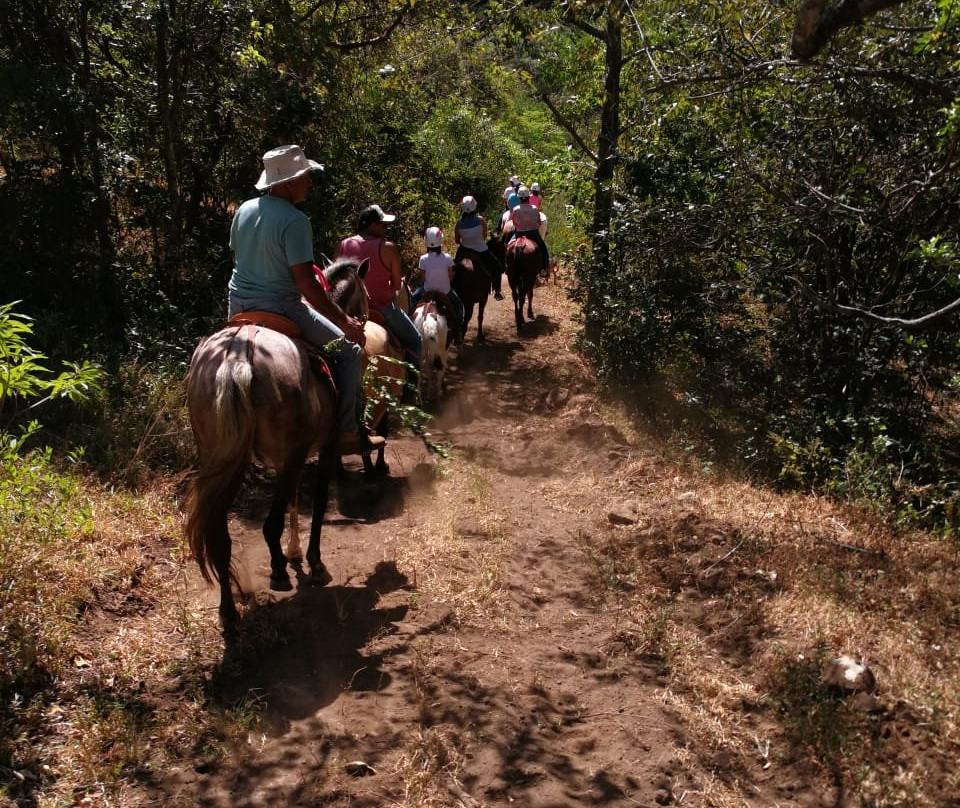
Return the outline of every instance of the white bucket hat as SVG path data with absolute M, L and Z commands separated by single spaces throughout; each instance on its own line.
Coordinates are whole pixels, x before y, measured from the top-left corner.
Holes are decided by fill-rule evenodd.
M 263 164 L 264 168 L 255 186 L 258 190 L 262 191 L 282 183 L 295 179 L 312 170 L 323 170 L 323 165 L 307 158 L 299 145 L 285 145 L 266 152 L 263 156 Z

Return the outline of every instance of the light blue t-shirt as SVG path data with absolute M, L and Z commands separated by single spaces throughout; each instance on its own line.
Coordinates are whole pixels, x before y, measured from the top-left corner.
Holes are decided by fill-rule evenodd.
M 229 291 L 241 298 L 262 299 L 299 300 L 300 295 L 290 270 L 293 265 L 314 261 L 311 224 L 307 216 L 285 199 L 264 195 L 244 202 L 237 211 L 232 221 L 229 245 L 234 254 L 235 265 L 229 284 Z

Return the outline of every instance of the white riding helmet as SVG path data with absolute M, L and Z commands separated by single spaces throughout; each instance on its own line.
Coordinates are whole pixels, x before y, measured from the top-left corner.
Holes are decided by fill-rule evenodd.
M 521 200 L 525 199 L 529 199 L 530 195 L 530 189 L 525 186 L 521 185 L 517 191 L 517 195 Z
M 538 182 L 533 182 L 531 185 L 531 191 L 535 193 L 539 193 L 540 191 L 540 186 Z
M 442 230 L 439 227 L 433 226 L 426 229 L 425 236 L 424 236 L 426 245 L 428 249 L 433 248 L 438 248 L 442 247 L 444 238 Z
M 472 195 L 468 195 L 462 198 L 460 205 L 461 209 L 464 213 L 470 213 L 476 211 L 477 207 L 477 200 Z
M 520 178 L 516 175 L 512 175 L 509 181 L 511 185 L 515 188 L 520 185 Z

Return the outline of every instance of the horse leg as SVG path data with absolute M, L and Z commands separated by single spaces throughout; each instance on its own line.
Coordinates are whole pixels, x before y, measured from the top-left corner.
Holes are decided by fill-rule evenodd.
M 263 535 L 269 550 L 271 567 L 270 588 L 277 591 L 290 591 L 292 586 L 287 569 L 287 558 L 282 551 L 281 540 L 288 503 L 295 499 L 294 490 L 298 484 L 303 461 L 302 457 L 299 462 L 290 463 L 283 469 L 277 471 L 277 483 L 270 510 L 262 528 Z
M 375 477 L 375 469 L 374 464 L 371 458 L 371 452 L 366 451 L 361 454 L 365 477 L 369 479 Z
M 235 631 L 239 618 L 232 591 L 233 577 L 231 573 L 231 552 L 232 544 L 227 525 L 227 510 L 218 511 L 207 523 L 207 531 L 206 549 L 209 561 L 219 583 L 220 593 L 219 614 L 224 633 L 229 634 Z
M 299 521 L 299 484 L 294 489 L 293 495 L 287 507 L 289 524 L 287 548 L 285 554 L 288 562 L 301 561 L 303 556 L 300 538 Z
M 523 314 L 523 294 L 522 289 L 517 286 L 511 285 L 512 295 L 514 306 L 516 328 L 519 333 L 524 323 Z
M 485 337 L 483 329 L 483 319 L 486 302 L 486 297 L 478 303 L 477 324 L 477 329 L 478 333 L 477 338 L 477 342 L 485 342 Z
M 534 318 L 534 314 L 532 308 L 532 300 L 533 298 L 534 288 L 532 284 L 527 293 L 527 318 L 532 321 Z
M 199 471 L 188 500 L 188 516 L 185 532 L 195 559 L 205 580 L 218 583 L 220 591 L 219 614 L 224 635 L 234 633 L 239 622 L 239 616 L 234 599 L 232 588 L 235 582 L 231 564 L 232 543 L 228 527 L 228 509 L 240 486 L 246 466 L 246 446 L 241 444 L 241 450 L 235 453 L 233 463 L 223 468 L 217 467 L 212 470 L 201 458 Z M 198 448 L 199 457 L 204 458 L 209 450 L 200 444 Z
M 387 476 L 389 473 L 389 469 L 385 460 L 385 445 L 381 445 L 377 451 L 377 458 L 374 464 L 371 452 L 363 452 L 362 457 L 365 477 L 369 479 L 379 476 Z M 375 433 L 382 437 L 387 438 L 389 431 L 389 414 L 385 412 L 376 425 Z
M 375 469 L 377 476 L 389 476 L 389 467 L 385 460 L 385 452 L 386 444 L 384 443 L 378 448 Z M 377 434 L 385 439 L 389 436 L 390 420 L 390 416 L 389 412 L 385 412 L 380 421 L 377 427 Z
M 307 553 L 307 560 L 310 571 L 310 583 L 317 586 L 324 586 L 332 581 L 332 577 L 321 560 L 320 545 L 321 532 L 323 521 L 328 504 L 329 492 L 329 486 L 335 467 L 335 458 L 336 452 L 335 445 L 331 444 L 325 448 L 321 448 L 317 466 L 317 475 L 312 518 Z

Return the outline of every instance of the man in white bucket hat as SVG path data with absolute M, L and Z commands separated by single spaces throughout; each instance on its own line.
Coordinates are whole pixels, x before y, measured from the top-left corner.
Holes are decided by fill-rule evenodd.
M 294 206 L 306 200 L 311 185 L 310 172 L 323 170 L 323 165 L 307 158 L 298 145 L 285 145 L 266 152 L 263 157 L 263 170 L 255 186 L 263 194 L 242 203 L 232 221 L 229 244 L 234 258 L 234 268 L 229 283 L 228 317 L 244 311 L 263 310 L 286 316 L 300 327 L 303 339 L 317 347 L 326 349 L 333 342 L 332 369 L 338 392 L 338 414 L 341 454 L 352 454 L 370 450 L 383 444 L 383 438 L 369 435 L 359 427 L 356 412 L 362 360 L 363 325 L 356 319 L 347 315 L 330 300 L 315 274 L 312 228 L 308 217 Z

